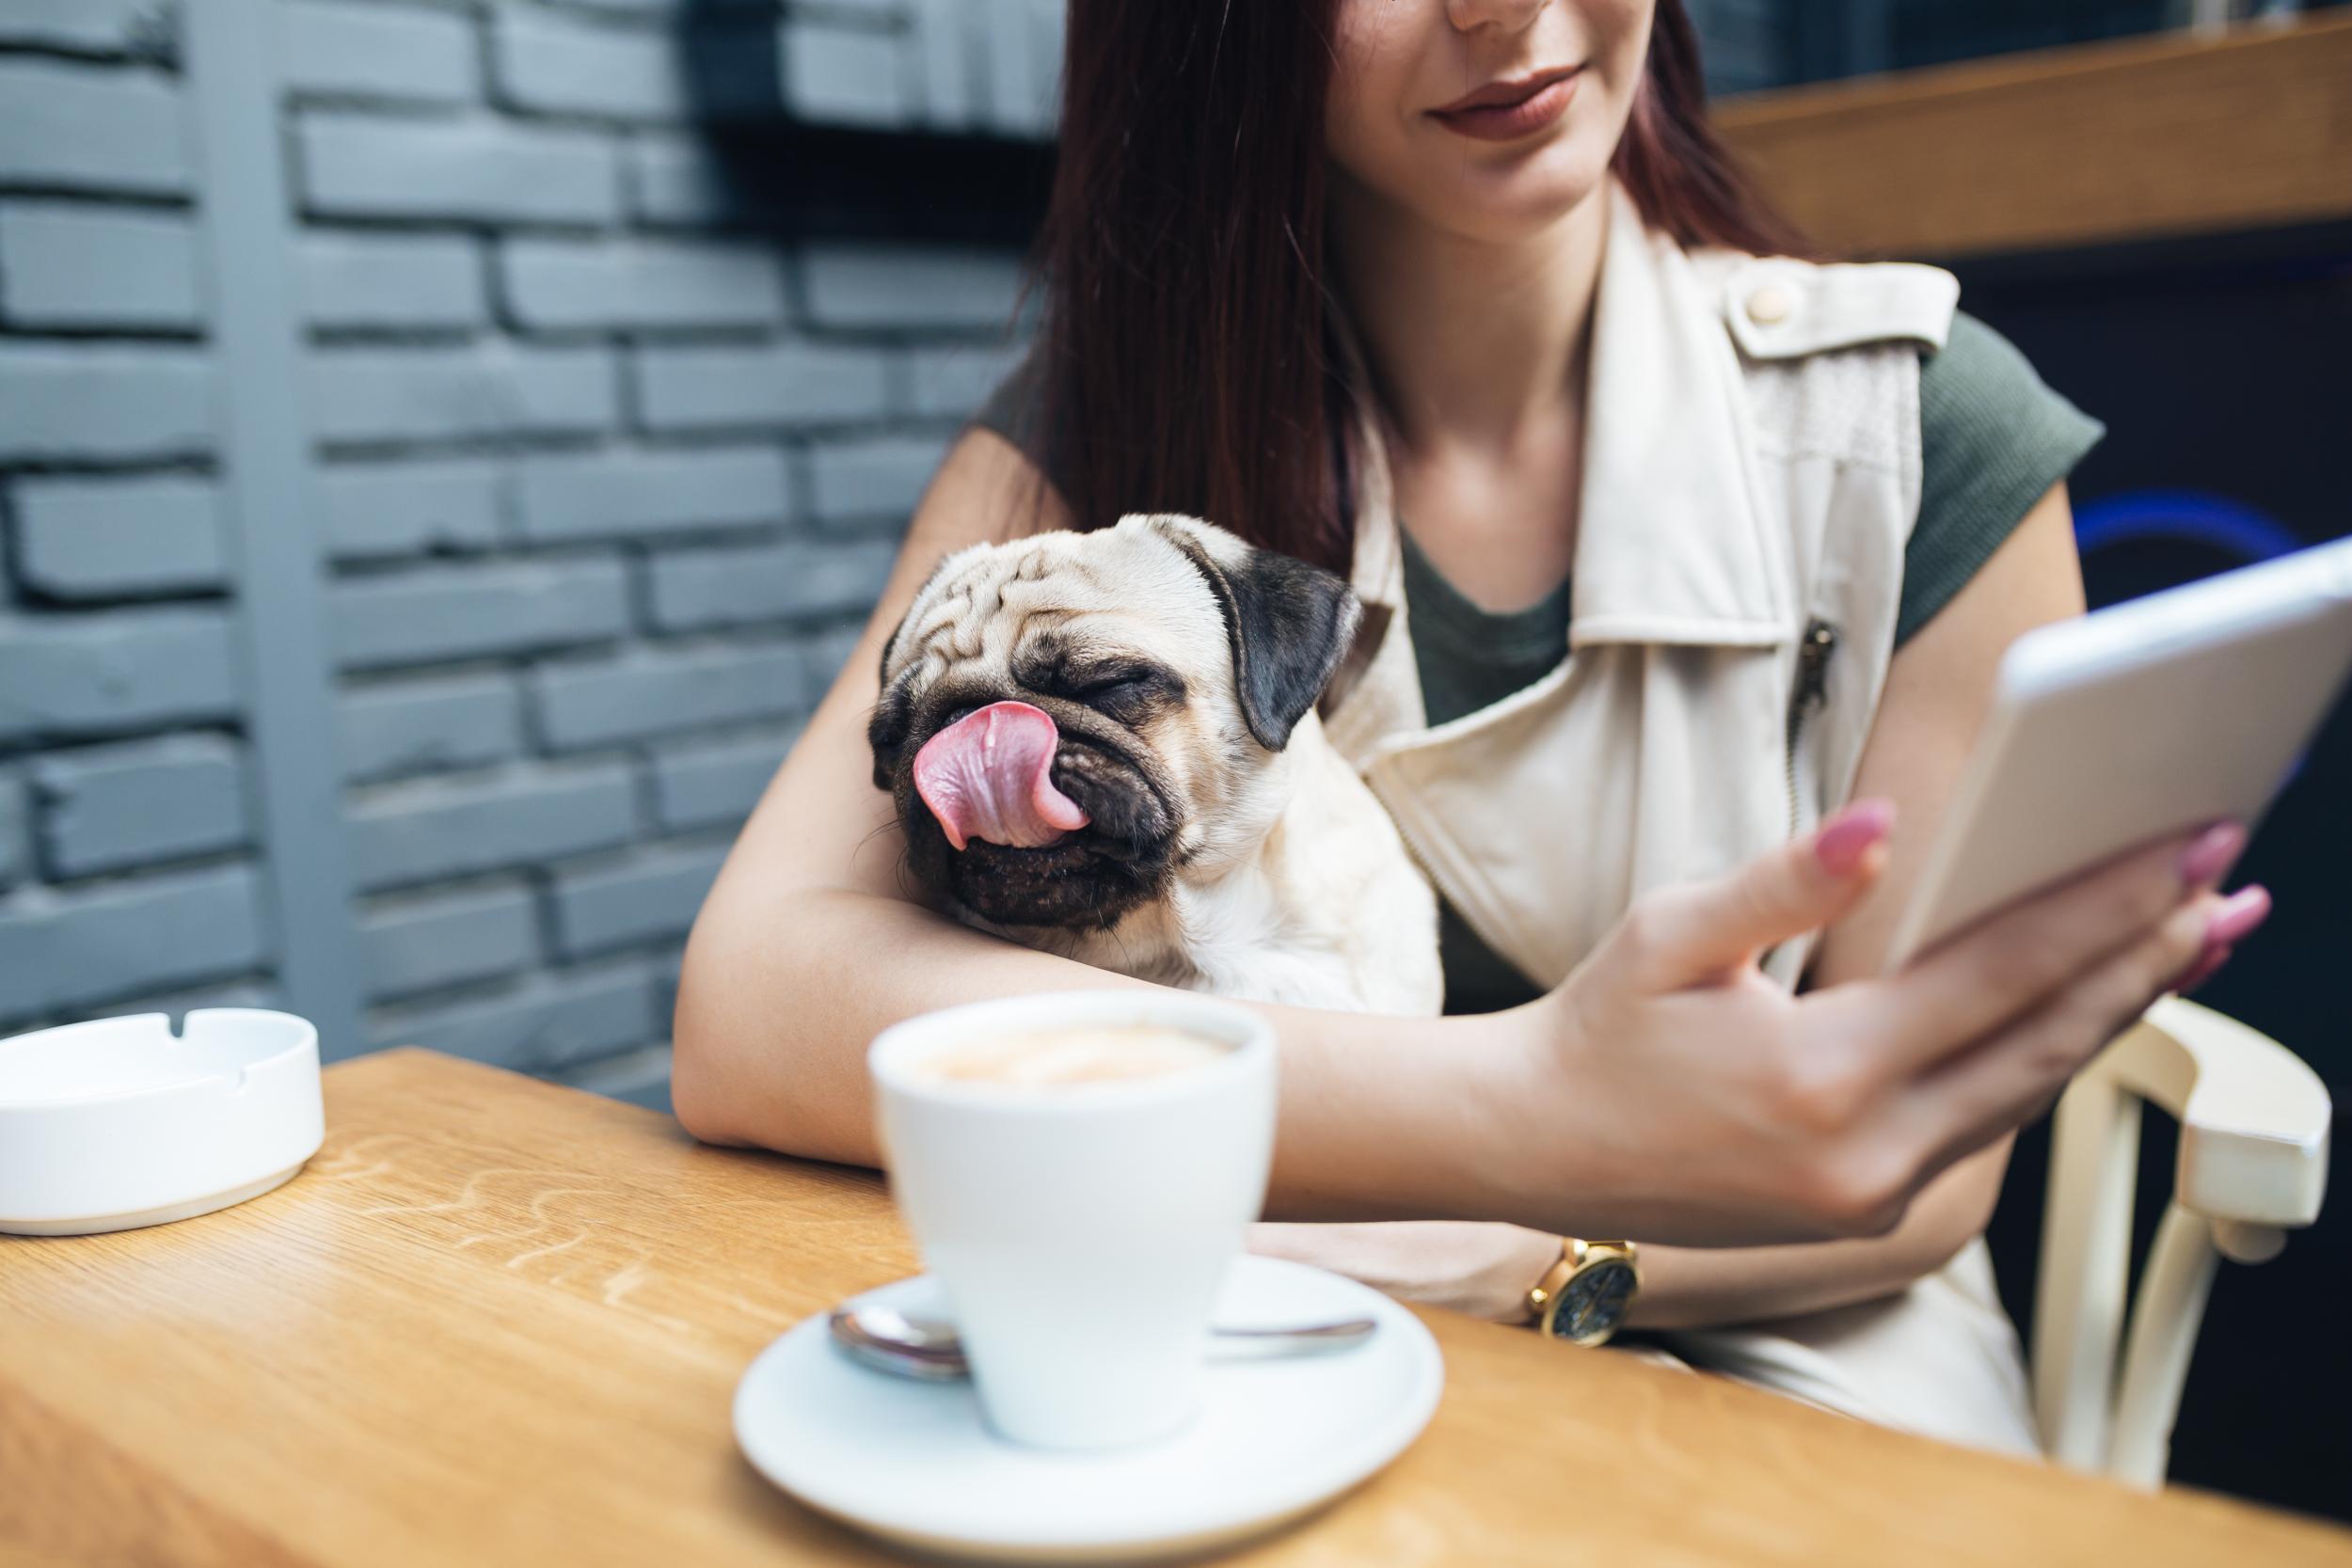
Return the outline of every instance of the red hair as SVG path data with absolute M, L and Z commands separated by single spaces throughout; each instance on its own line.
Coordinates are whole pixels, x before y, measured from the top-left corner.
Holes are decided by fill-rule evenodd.
M 1207 516 L 1254 543 L 1345 572 L 1351 553 L 1346 402 L 1326 330 L 1325 126 L 1336 0 L 1073 0 L 1069 8 L 1058 163 L 1037 257 L 1046 296 L 1039 365 L 1047 467 L 1082 528 L 1103 527 L 1129 511 L 1172 511 Z M 1708 124 L 1696 35 L 1681 0 L 1658 0 L 1644 83 L 1612 166 L 1647 223 L 1686 245 L 1720 245 L 1756 253 L 1807 254 L 1807 246 L 1755 194 Z

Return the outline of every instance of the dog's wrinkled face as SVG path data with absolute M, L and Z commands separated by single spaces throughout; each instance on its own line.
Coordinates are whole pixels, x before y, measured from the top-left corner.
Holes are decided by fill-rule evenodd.
M 950 555 L 918 594 L 883 653 L 881 698 L 869 729 L 876 785 L 892 793 L 914 875 L 933 897 L 999 927 L 1106 928 L 1159 895 L 1175 868 L 1263 832 L 1256 787 L 1347 647 L 1358 606 L 1340 579 L 1187 517 L 1131 517 L 1096 533 L 1051 533 Z

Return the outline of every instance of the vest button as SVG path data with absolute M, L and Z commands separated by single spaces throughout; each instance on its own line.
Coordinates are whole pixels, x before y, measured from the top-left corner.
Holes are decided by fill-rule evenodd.
M 1745 310 L 1752 322 L 1760 326 L 1769 326 L 1786 320 L 1792 311 L 1793 304 L 1788 294 L 1777 286 L 1767 285 L 1755 290 L 1746 300 Z

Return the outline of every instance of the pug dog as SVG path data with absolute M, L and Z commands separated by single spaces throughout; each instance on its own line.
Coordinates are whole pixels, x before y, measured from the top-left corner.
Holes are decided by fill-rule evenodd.
M 922 588 L 882 652 L 880 699 L 869 726 L 874 784 L 891 794 L 907 845 L 906 868 L 929 901 L 969 925 L 1036 948 L 1144 979 L 1235 998 L 1397 1015 L 1435 1015 L 1441 1002 L 1435 897 L 1371 790 L 1324 736 L 1313 706 L 1353 639 L 1361 608 L 1343 579 L 1187 516 L 1130 515 L 1105 531 L 1041 534 L 949 554 Z

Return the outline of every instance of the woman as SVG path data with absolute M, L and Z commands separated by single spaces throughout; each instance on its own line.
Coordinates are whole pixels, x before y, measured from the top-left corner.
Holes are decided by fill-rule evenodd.
M 1076 0 L 1071 11 L 1061 157 L 1042 255 L 1047 301 L 1040 349 L 946 457 L 865 639 L 743 832 L 689 947 L 676 1022 L 675 1105 L 697 1136 L 874 1164 L 862 1048 L 889 1021 L 974 996 L 1104 984 L 1110 977 L 963 930 L 906 900 L 894 876 L 901 845 L 867 779 L 863 733 L 881 641 L 943 551 L 1015 529 L 1103 526 L 1124 511 L 1188 511 L 1349 574 L 1374 610 L 1325 705 L 1326 725 L 1412 838 L 1445 899 L 1446 1020 L 1361 1020 L 1288 1009 L 1272 1216 L 1436 1223 L 1263 1227 L 1259 1243 L 1487 1315 L 1518 1320 L 1571 1237 L 1640 1237 L 1643 1286 L 1627 1318 L 1691 1356 L 1852 1412 L 1994 1447 L 2032 1448 L 2014 1347 L 1979 1243 L 2015 1128 L 2168 983 L 2189 984 L 2262 918 L 2265 895 L 2213 893 L 2244 837 L 2232 826 L 2137 852 L 2002 915 L 1892 976 L 1876 963 L 1984 709 L 1995 659 L 2018 633 L 2082 607 L 2062 479 L 2096 435 L 1925 268 L 1816 268 L 1738 181 L 1703 123 L 1693 35 L 1679 0 L 1298 0 L 1275 7 Z

